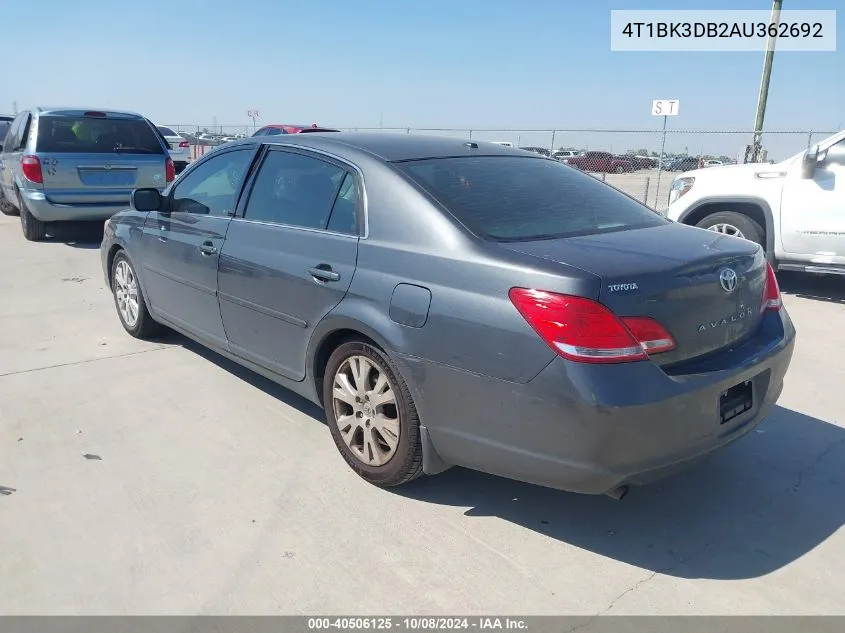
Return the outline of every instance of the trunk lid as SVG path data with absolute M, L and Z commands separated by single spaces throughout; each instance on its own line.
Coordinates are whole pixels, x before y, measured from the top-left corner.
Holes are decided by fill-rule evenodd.
M 44 193 L 50 201 L 61 204 L 128 204 L 132 189 L 146 187 L 163 188 L 165 184 L 165 158 L 164 154 L 150 155 L 119 154 L 114 152 L 106 154 L 52 154 L 39 155 L 42 165 Z
M 676 343 L 676 349 L 652 356 L 654 362 L 664 365 L 700 356 L 739 344 L 757 332 L 762 317 L 761 308 L 766 282 L 766 261 L 762 249 L 754 243 L 710 231 L 672 223 L 656 227 L 542 241 L 504 244 L 509 249 L 578 267 L 599 277 L 602 283 L 598 300 L 620 316 L 647 316 L 656 319 L 671 333 Z

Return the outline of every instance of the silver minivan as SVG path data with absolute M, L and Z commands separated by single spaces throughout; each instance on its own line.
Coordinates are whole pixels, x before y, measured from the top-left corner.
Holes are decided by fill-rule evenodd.
M 136 188 L 150 187 L 162 190 L 175 178 L 174 164 L 167 151 L 167 143 L 149 120 L 136 113 L 106 110 L 33 108 L 22 112 L 16 116 L 5 138 L 0 159 L 0 181 L 6 212 L 19 213 L 24 237 L 33 242 L 46 237 L 49 223 L 60 221 L 102 221 L 129 205 L 131 192 Z

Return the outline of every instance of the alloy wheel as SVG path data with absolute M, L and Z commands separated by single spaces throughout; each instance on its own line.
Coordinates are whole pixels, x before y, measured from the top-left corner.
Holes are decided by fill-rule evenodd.
M 138 284 L 134 272 L 128 262 L 122 259 L 116 264 L 114 275 L 114 292 L 118 310 L 123 321 L 129 328 L 133 328 L 137 323 L 139 315 L 139 303 Z
M 739 228 L 730 224 L 724 223 L 717 223 L 710 227 L 709 226 L 709 230 L 716 232 L 741 238 L 746 239 L 745 236 Z
M 356 459 L 368 466 L 384 466 L 394 455 L 398 446 L 401 429 L 395 390 L 383 368 L 376 361 L 361 355 L 349 356 L 340 366 L 333 377 L 332 402 L 333 412 L 340 435 Z

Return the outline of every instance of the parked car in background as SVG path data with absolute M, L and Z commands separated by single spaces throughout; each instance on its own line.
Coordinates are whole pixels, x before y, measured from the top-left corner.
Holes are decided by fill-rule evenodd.
M 575 150 L 558 150 L 553 153 L 552 157 L 558 160 L 574 157 L 580 155 L 582 152 Z
M 548 157 L 551 157 L 551 153 L 549 149 L 535 146 L 524 146 L 519 148 L 519 149 L 537 154 Z
M 700 160 L 698 157 L 688 156 L 676 158 L 670 162 L 663 168 L 668 171 L 685 171 L 698 168 Z
M 13 116 L 4 115 L 0 115 L 0 144 L 2 144 L 6 134 L 10 128 L 14 118 Z
M 4 143 L 6 134 L 9 130 L 14 119 L 14 116 L 0 115 L 0 147 Z M 3 193 L 2 187 L 0 187 L 0 212 L 7 214 L 11 213 L 14 208 L 7 201 Z
M 163 136 L 168 145 L 170 157 L 173 159 L 176 174 L 180 174 L 193 159 L 189 141 L 181 135 L 170 128 L 163 126 L 157 126 L 157 129 Z
M 628 157 L 622 157 L 616 156 L 608 152 L 596 151 L 588 151 L 578 156 L 569 158 L 562 160 L 567 164 L 583 171 L 596 172 L 619 173 L 629 172 L 634 170 L 634 165 L 632 160 Z
M 21 112 L 15 119 L 3 145 L 0 167 L 0 187 L 10 207 L 6 211 L 20 214 L 22 230 L 26 239 L 36 241 L 44 238 L 51 222 L 60 221 L 91 220 L 102 221 L 127 206 L 133 189 L 139 187 L 165 188 L 175 177 L 175 167 L 164 141 L 153 124 L 139 114 L 119 111 L 82 109 L 54 109 L 38 107 Z
M 722 161 L 715 159 L 708 159 L 703 162 L 703 167 L 705 168 L 712 167 L 721 166 L 724 164 Z
M 667 217 L 675 221 L 746 239 L 763 246 L 770 258 L 779 269 L 845 275 L 845 131 L 841 131 L 815 146 L 773 166 L 765 163 L 719 166 L 687 172 L 676 178 L 672 184 Z
M 655 157 L 652 157 L 640 155 L 628 155 L 632 162 L 635 169 L 650 169 L 657 168 L 659 164 L 659 160 Z
M 629 484 L 643 483 L 730 443 L 753 430 L 775 405 L 792 355 L 795 331 L 781 301 L 776 279 L 759 245 L 673 223 L 608 185 L 554 161 L 509 148 L 457 138 L 378 133 L 301 134 L 283 139 L 260 137 L 230 143 L 195 161 L 169 190 L 137 189 L 132 207 L 108 220 L 100 256 L 121 324 L 129 334 L 143 339 L 163 323 L 323 406 L 335 445 L 352 470 L 376 486 L 392 486 L 457 465 L 547 486 L 622 497 Z
M 256 131 L 252 136 L 254 137 L 267 136 L 271 136 L 287 134 L 294 134 L 306 132 L 339 132 L 336 129 L 321 127 L 315 123 L 309 126 L 305 125 L 277 124 L 273 124 L 265 126 Z

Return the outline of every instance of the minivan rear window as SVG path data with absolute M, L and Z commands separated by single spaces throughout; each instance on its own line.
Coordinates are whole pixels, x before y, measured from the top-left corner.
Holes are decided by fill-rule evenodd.
M 56 153 L 108 153 L 137 154 L 163 154 L 164 150 L 159 138 L 146 121 L 142 119 L 125 119 L 59 115 L 44 115 L 39 118 L 36 151 Z
M 577 236 L 663 225 L 669 222 L 650 209 L 593 177 L 556 161 L 541 158 L 510 156 L 474 156 L 417 160 L 394 163 L 396 167 L 422 188 L 474 234 L 492 241 L 526 241 Z

